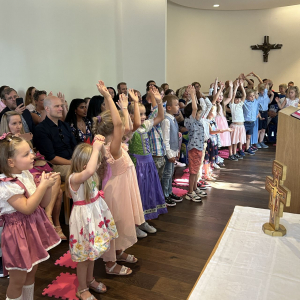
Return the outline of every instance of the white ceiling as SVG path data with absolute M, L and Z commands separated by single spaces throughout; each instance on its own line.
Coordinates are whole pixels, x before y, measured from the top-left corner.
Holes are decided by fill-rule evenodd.
M 169 0 L 169 1 L 177 4 L 182 6 L 199 9 L 214 10 L 251 10 L 264 9 L 280 7 L 287 6 L 296 5 L 300 4 L 300 0 Z M 215 3 L 221 5 L 217 8 L 212 7 Z

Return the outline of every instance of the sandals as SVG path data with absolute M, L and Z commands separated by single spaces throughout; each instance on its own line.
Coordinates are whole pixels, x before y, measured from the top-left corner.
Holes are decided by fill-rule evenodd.
M 124 276 L 129 275 L 132 273 L 132 270 L 129 268 L 123 265 L 122 266 L 120 271 L 119 272 L 115 272 L 113 271 L 114 269 L 117 265 L 117 263 L 116 263 L 110 268 L 109 269 L 106 265 L 105 267 L 106 271 L 107 274 L 114 275 Z
M 103 293 L 107 292 L 106 286 L 101 282 L 99 283 L 97 287 L 92 286 L 92 285 L 95 281 L 95 278 L 93 278 L 93 280 L 88 283 L 88 288 L 92 290 L 97 293 Z
M 67 240 L 67 238 L 62 231 L 62 230 L 61 226 L 54 226 L 54 228 L 56 232 L 59 236 L 61 240 Z
M 89 288 L 85 288 L 87 289 L 84 289 L 80 291 L 79 290 L 76 294 L 76 297 L 80 299 L 81 300 L 83 300 L 82 296 L 81 298 L 81 294 L 82 294 L 87 291 L 89 291 Z M 92 295 L 87 298 L 84 300 L 98 300 Z
M 127 254 L 127 255 L 126 259 L 122 258 L 122 256 L 124 252 L 123 250 L 119 255 L 116 255 L 117 261 L 122 262 L 133 263 L 135 263 L 139 260 L 133 256 L 135 255 L 133 255 Z

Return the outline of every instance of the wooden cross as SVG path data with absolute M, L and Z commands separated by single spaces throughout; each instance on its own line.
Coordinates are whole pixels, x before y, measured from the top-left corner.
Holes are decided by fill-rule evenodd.
M 281 44 L 270 44 L 269 41 L 269 36 L 264 36 L 264 43 L 260 45 L 254 45 L 250 46 L 252 50 L 262 50 L 263 52 L 263 58 L 264 62 L 268 62 L 268 57 L 270 50 L 277 49 L 281 49 L 283 45 Z
M 274 159 L 272 172 L 274 177 L 267 176 L 266 180 L 265 189 L 270 193 L 269 202 L 270 214 L 269 223 L 265 223 L 263 226 L 264 233 L 274 236 L 282 236 L 286 234 L 286 230 L 283 225 L 280 225 L 280 219 L 283 215 L 283 209 L 285 204 L 288 208 L 290 205 L 291 194 L 290 190 L 283 186 L 283 183 L 286 178 L 286 167 L 279 162 Z

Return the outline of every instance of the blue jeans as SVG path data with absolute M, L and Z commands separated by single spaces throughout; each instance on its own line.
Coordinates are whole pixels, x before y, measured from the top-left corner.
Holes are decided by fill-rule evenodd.
M 165 197 L 168 197 L 172 192 L 172 180 L 174 172 L 174 163 L 169 162 L 168 158 L 165 155 L 165 161 L 166 161 L 164 170 L 162 178 L 162 186 L 163 192 Z

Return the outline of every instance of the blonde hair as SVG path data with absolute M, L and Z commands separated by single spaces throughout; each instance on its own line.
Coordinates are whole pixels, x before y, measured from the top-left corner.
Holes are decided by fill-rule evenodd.
M 4 139 L 0 140 L 0 173 L 6 174 L 5 175 L 9 178 L 13 177 L 12 176 L 11 169 L 8 164 L 8 159 L 12 158 L 14 157 L 16 153 L 16 149 L 22 142 L 26 142 L 25 140 L 19 137 L 13 136 L 10 132 Z
M 166 109 L 167 111 L 167 106 L 171 106 L 173 105 L 173 101 L 176 100 L 178 100 L 178 97 L 174 95 L 170 94 L 166 95 L 168 96 L 164 96 L 163 101 L 164 102 L 166 102 Z
M 260 92 L 264 90 L 265 88 L 266 90 L 266 87 L 264 83 L 260 83 L 262 84 L 259 84 L 257 88 L 258 90 L 258 92 Z
M 184 86 L 180 88 L 178 92 L 178 98 L 181 99 L 187 88 L 187 86 Z
M 16 115 L 20 116 L 21 122 L 22 120 L 21 115 L 18 113 L 14 111 L 7 111 L 7 112 L 3 114 L 0 125 L 0 135 L 3 135 L 4 133 L 8 133 L 10 132 L 9 125 L 10 120 L 12 116 L 16 116 Z M 24 134 L 25 132 L 22 124 L 21 132 L 19 133 Z
M 69 177 L 74 173 L 78 173 L 82 172 L 87 165 L 89 161 L 92 154 L 93 148 L 90 144 L 84 143 L 80 143 L 75 149 L 72 156 L 71 164 L 66 177 L 66 182 L 69 182 Z M 95 187 L 98 187 L 99 183 L 99 179 L 97 173 L 95 172 L 91 177 L 84 182 L 83 181 L 84 191 L 84 195 L 86 203 L 90 203 L 90 199 L 93 191 Z M 98 160 L 97 164 L 101 164 L 102 157 L 101 152 L 99 152 Z M 66 191 L 70 196 L 70 184 L 66 184 Z
M 251 89 L 247 89 L 246 92 L 246 98 L 248 98 L 248 96 L 252 93 L 254 93 L 255 95 L 256 91 L 257 90 Z
M 128 107 L 128 113 L 130 114 L 134 114 L 134 103 L 131 103 Z M 141 103 L 139 101 L 138 106 L 140 107 L 144 107 L 145 109 L 145 106 Z
M 288 85 L 284 83 L 282 84 L 281 85 L 280 83 L 279 88 L 282 87 L 286 90 L 288 87 Z
M 288 89 L 287 95 L 289 95 L 290 90 L 294 90 L 295 92 L 295 98 L 299 98 L 299 90 L 298 86 L 290 86 Z

